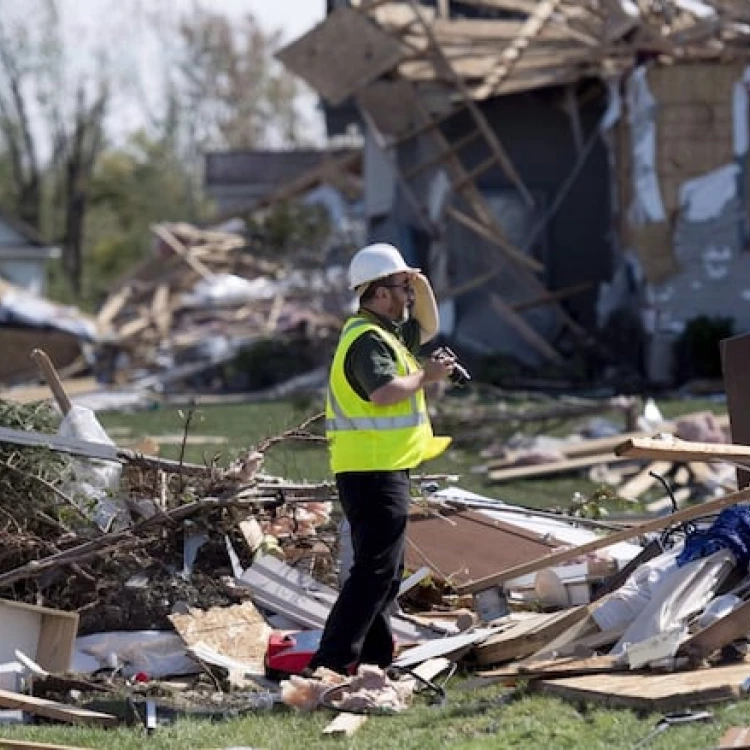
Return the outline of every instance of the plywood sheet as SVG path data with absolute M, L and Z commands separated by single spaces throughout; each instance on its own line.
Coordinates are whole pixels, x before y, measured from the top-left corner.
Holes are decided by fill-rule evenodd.
M 414 129 L 418 124 L 418 112 L 414 104 L 416 93 L 413 83 L 402 80 L 394 81 L 375 81 L 357 94 L 357 102 L 366 111 L 379 131 L 385 135 L 393 137 L 397 137 Z
M 400 43 L 360 13 L 350 8 L 340 7 L 324 21 L 298 40 L 281 50 L 277 56 L 291 71 L 305 80 L 332 104 L 338 104 L 383 74 L 393 69 L 404 57 L 404 52 Z
M 667 712 L 694 706 L 733 700 L 740 696 L 740 686 L 747 677 L 748 665 L 743 663 L 728 666 L 665 674 L 610 674 L 539 681 L 532 684 L 540 691 L 570 700 L 588 701 L 654 712 Z
M 192 610 L 187 614 L 174 614 L 169 617 L 176 630 L 188 646 L 194 646 L 202 642 L 221 654 L 245 664 L 256 666 L 260 674 L 263 670 L 263 662 L 271 629 L 251 602 L 247 601 L 241 604 L 225 607 L 218 607 L 207 610 Z

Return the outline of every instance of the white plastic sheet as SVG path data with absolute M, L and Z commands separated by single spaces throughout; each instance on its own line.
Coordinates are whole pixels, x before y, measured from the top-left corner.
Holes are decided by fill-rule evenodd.
M 129 677 L 139 672 L 143 672 L 153 679 L 174 675 L 193 674 L 201 672 L 201 667 L 189 654 L 183 641 L 177 633 L 166 631 L 114 631 L 80 637 L 76 639 L 72 667 L 73 672 L 84 674 L 91 674 L 101 669 L 120 669 L 124 676 Z
M 646 67 L 642 66 L 634 71 L 628 80 L 626 93 L 628 105 L 628 115 L 631 128 L 633 168 L 633 201 L 630 208 L 630 222 L 635 225 L 664 221 L 666 217 L 655 165 L 656 157 L 656 114 L 657 104 L 648 87 Z
M 103 531 L 126 527 L 131 521 L 129 513 L 123 503 L 114 496 L 119 485 L 121 465 L 111 462 L 81 459 L 74 462 L 73 480 L 65 489 L 85 515 L 91 518 Z M 61 436 L 110 445 L 115 445 L 98 421 L 93 411 L 80 405 L 74 405 L 64 418 L 58 431 Z
M 35 327 L 51 328 L 66 332 L 86 341 L 93 342 L 98 340 L 98 332 L 94 321 L 86 317 L 76 307 L 67 307 L 55 304 L 46 299 L 35 295 L 25 290 L 16 288 L 9 288 L 4 292 L 0 301 L 0 322 L 16 322 Z
M 683 183 L 680 189 L 680 201 L 683 218 L 691 222 L 700 222 L 718 218 L 724 210 L 729 202 L 737 196 L 737 189 L 740 167 L 736 164 L 732 163 L 701 176 Z
M 616 655 L 624 652 L 630 644 L 638 643 L 664 632 L 678 628 L 686 623 L 688 618 L 704 609 L 714 596 L 715 590 L 735 565 L 735 558 L 729 550 L 723 549 L 707 557 L 693 561 L 681 567 L 668 566 L 668 571 L 661 571 L 658 588 L 653 589 L 650 599 L 628 626 L 624 634 L 611 652 Z

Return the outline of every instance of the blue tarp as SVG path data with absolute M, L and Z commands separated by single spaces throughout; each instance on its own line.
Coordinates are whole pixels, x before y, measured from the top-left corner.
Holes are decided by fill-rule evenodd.
M 681 566 L 691 561 L 705 557 L 721 549 L 729 549 L 734 555 L 740 568 L 746 568 L 750 562 L 750 505 L 737 505 L 722 510 L 718 517 L 709 529 L 695 532 L 686 538 L 684 549 L 677 558 L 677 565 Z

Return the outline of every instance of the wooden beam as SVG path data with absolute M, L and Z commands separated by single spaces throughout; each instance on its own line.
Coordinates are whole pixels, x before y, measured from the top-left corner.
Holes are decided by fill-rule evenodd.
M 495 483 L 528 479 L 539 478 L 553 474 L 567 473 L 601 464 L 616 464 L 628 460 L 627 458 L 617 457 L 610 454 L 599 454 L 540 464 L 527 465 L 496 470 L 490 470 L 487 475 L 490 482 Z
M 67 723 L 92 726 L 113 727 L 119 724 L 119 719 L 115 716 L 48 700 L 4 690 L 0 690 L 0 706 L 7 709 L 19 709 L 25 712 Z
M 499 295 L 493 293 L 490 297 L 490 302 L 492 306 L 503 318 L 508 324 L 512 327 L 532 346 L 548 360 L 561 364 L 563 363 L 563 359 L 559 352 L 552 347 L 541 335 L 518 314 L 513 311 L 502 299 Z
M 0 748 L 13 748 L 17 750 L 90 750 L 90 748 L 86 748 L 79 746 L 62 745 L 56 744 L 18 740 L 13 740 L 4 738 L 0 738 Z
M 214 278 L 212 272 L 201 262 L 192 256 L 189 249 L 182 244 L 171 232 L 161 225 L 152 225 L 151 230 L 180 257 L 200 276 L 204 279 Z
M 532 257 L 515 247 L 483 223 L 452 206 L 448 206 L 446 210 L 447 214 L 472 231 L 503 250 L 504 254 L 511 260 L 518 264 L 525 266 L 531 270 L 537 272 L 543 271 L 544 267 Z M 497 269 L 493 269 L 487 276 L 477 277 L 482 279 L 478 286 L 497 275 Z
M 516 186 L 526 202 L 530 205 L 534 203 L 531 195 L 509 158 L 498 137 L 475 101 L 463 80 L 453 69 L 450 63 L 444 55 L 439 42 L 436 38 L 429 23 L 425 19 L 419 6 L 415 0 L 408 0 L 409 5 L 422 27 L 442 66 L 462 98 L 465 105 L 475 122 L 477 127 L 481 130 L 491 150 L 497 158 L 499 164 L 512 183 Z
M 746 501 L 750 500 L 750 489 L 745 489 L 714 500 L 680 510 L 668 516 L 663 516 L 605 536 L 582 545 L 555 552 L 533 561 L 508 568 L 486 577 L 458 587 L 459 593 L 475 593 L 498 585 L 505 581 L 563 563 L 590 552 L 605 548 L 619 542 L 631 540 L 637 537 L 694 519 Z
M 490 96 L 502 82 L 510 76 L 522 55 L 529 45 L 540 33 L 563 0 L 542 0 L 523 26 L 517 38 L 498 57 L 498 65 L 487 77 L 484 82 L 474 93 L 477 98 L 484 99 Z
M 694 461 L 725 461 L 735 463 L 745 463 L 750 464 L 750 446 L 728 444 L 706 443 L 680 440 L 676 438 L 669 440 L 664 440 L 649 438 L 633 438 L 622 443 L 615 448 L 615 453 L 619 456 L 657 460 L 667 460 L 686 463 Z

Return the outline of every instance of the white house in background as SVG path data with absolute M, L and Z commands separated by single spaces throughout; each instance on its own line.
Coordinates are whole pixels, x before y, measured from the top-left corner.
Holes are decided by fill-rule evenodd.
M 40 296 L 45 293 L 47 276 L 46 269 L 47 261 L 61 257 L 60 248 L 47 245 L 32 228 L 0 211 L 0 278 Z

